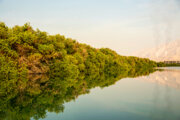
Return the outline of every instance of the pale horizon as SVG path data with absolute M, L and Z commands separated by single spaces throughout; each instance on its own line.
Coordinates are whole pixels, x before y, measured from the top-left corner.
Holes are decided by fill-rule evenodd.
M 71 38 L 76 40 L 81 43 L 85 43 L 97 48 L 106 47 L 114 50 L 118 53 L 122 55 L 132 55 L 132 53 L 145 49 L 154 47 L 161 44 L 178 39 L 180 39 L 180 33 L 179 35 L 180 27 L 180 3 L 176 0 L 158 0 L 160 1 L 150 0 L 145 1 L 143 0 L 122 0 L 120 1 L 116 0 L 110 1 L 106 0 L 94 1 L 96 0 L 86 1 L 81 0 L 75 1 L 71 0 L 63 1 L 54 0 L 52 3 L 46 0 L 33 1 L 19 0 L 18 1 L 12 0 L 0 0 L 0 21 L 5 22 L 6 25 L 11 27 L 15 25 L 22 25 L 28 22 L 35 28 L 33 29 L 39 28 L 40 30 L 48 32 L 50 34 L 60 34 Z

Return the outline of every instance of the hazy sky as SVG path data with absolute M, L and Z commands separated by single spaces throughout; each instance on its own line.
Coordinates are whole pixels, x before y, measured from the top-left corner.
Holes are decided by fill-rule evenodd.
M 89 44 L 97 48 L 102 47 L 107 47 L 112 49 L 116 51 L 120 54 L 127 55 L 131 55 L 131 53 L 147 48 L 153 47 L 160 43 L 169 41 L 177 39 L 180 39 L 180 0 L 0 0 L 0 21 L 5 22 L 8 26 L 21 25 L 29 21 L 34 28 L 38 28 L 43 31 L 46 31 L 50 34 L 55 34 L 59 33 L 66 36 L 75 39 L 80 42 Z

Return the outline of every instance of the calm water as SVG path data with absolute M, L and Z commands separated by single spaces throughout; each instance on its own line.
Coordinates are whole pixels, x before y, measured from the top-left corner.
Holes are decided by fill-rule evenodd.
M 113 72 L 86 74 L 81 73 L 75 78 L 72 76 L 67 75 L 63 76 L 59 76 L 59 73 L 53 75 L 39 74 L 32 74 L 23 77 L 9 78 L 2 79 L 0 74 L 0 120 L 121 120 L 119 119 L 126 120 L 180 120 L 180 68 L 176 67 L 174 68 L 162 68 L 157 71 L 153 69 L 133 69 L 129 71 L 122 71 L 116 74 Z
M 126 120 L 180 120 L 180 70 L 179 66 L 174 68 L 167 68 L 163 71 L 157 71 L 147 76 L 140 77 L 136 78 L 126 78 L 122 79 L 115 84 L 101 89 L 101 88 L 97 87 L 93 89 L 91 89 L 89 94 L 81 95 L 77 97 L 74 101 L 66 102 L 64 105 L 64 111 L 60 113 L 48 112 L 43 120 L 121 120 L 119 119 Z

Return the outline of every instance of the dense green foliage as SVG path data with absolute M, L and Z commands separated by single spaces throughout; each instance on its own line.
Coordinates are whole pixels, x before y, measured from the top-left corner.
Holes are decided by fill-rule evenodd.
M 175 66 L 179 67 L 180 65 L 180 64 L 176 63 L 170 63 L 158 62 L 157 65 L 157 67 L 177 67 Z
M 27 23 L 23 26 L 15 26 L 12 28 L 8 28 L 5 24 L 1 22 L 0 25 L 0 74 L 5 75 L 1 77 L 8 77 L 12 78 L 16 76 L 26 75 L 28 73 L 46 73 L 55 74 L 62 78 L 66 75 L 76 78 L 80 72 L 87 74 L 92 74 L 97 72 L 100 73 L 109 73 L 109 71 L 114 71 L 114 73 L 110 72 L 110 74 L 115 74 L 119 72 L 134 69 L 154 67 L 156 66 L 156 63 L 148 59 L 143 59 L 135 57 L 128 57 L 119 55 L 115 52 L 107 48 L 96 49 L 89 46 L 85 44 L 81 44 L 76 41 L 58 34 L 56 35 L 49 35 L 45 32 L 39 30 L 35 30 Z
M 168 67 L 177 67 L 175 66 L 179 67 L 180 65 L 180 64 L 176 63 L 171 63 L 173 64 L 166 64 L 163 66 Z
M 85 44 L 81 44 L 76 41 L 58 34 L 56 35 L 49 35 L 45 32 L 38 30 L 34 30 L 28 23 L 23 26 L 15 26 L 12 28 L 8 28 L 4 23 L 0 23 L 0 119 L 12 120 L 28 120 L 32 117 L 37 119 L 46 117 L 46 112 L 63 112 L 64 108 L 63 103 L 73 100 L 79 96 L 79 95 L 89 93 L 90 89 L 98 86 L 103 88 L 104 87 L 115 83 L 116 81 L 126 77 L 134 77 L 148 74 L 154 71 L 153 67 L 157 67 L 157 63 L 148 59 L 133 57 L 120 56 L 115 52 L 107 48 L 96 49 Z

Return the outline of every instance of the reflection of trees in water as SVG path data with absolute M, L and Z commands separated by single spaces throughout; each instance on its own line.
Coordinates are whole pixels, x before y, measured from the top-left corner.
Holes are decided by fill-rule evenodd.
M 91 89 L 95 87 L 105 87 L 113 84 L 117 81 L 123 78 L 128 77 L 135 77 L 149 74 L 155 70 L 138 70 L 122 71 L 121 73 L 115 74 L 98 73 L 94 73 L 90 75 L 80 74 L 76 79 L 66 76 L 61 77 L 61 74 L 54 74 L 50 76 L 39 74 L 34 75 L 34 74 L 28 76 L 28 78 L 16 78 L 9 80 L 1 80 L 0 85 L 0 120 L 28 120 L 32 117 L 35 119 L 46 118 L 46 112 L 53 112 L 60 113 L 64 111 L 64 107 L 63 104 L 72 100 L 74 100 L 80 95 L 84 94 L 88 94 Z

